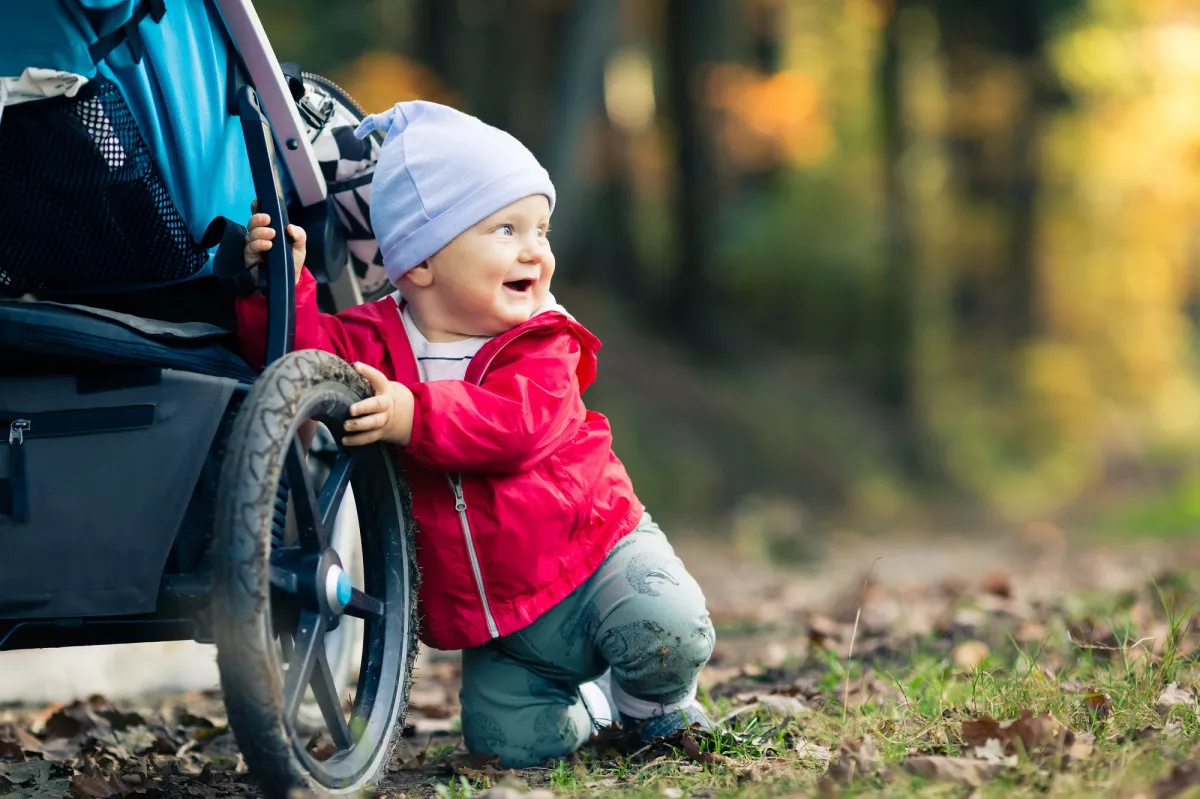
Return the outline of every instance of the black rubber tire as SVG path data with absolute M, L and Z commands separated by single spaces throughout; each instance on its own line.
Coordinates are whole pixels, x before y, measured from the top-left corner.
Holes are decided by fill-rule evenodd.
M 417 642 L 416 596 L 418 584 L 410 498 L 399 477 L 391 448 L 378 444 L 361 452 L 367 461 L 353 470 L 351 484 L 359 511 L 365 567 L 387 609 L 377 625 L 364 627 L 364 650 L 357 702 L 362 701 L 364 680 L 368 697 L 388 696 L 390 680 L 380 679 L 386 674 L 400 675 L 387 707 L 366 709 L 360 741 L 369 737 L 360 753 L 357 741 L 344 765 L 353 772 L 331 776 L 304 750 L 305 736 L 290 729 L 283 715 L 284 672 L 272 621 L 270 573 L 271 533 L 285 453 L 312 407 L 336 405 L 344 409 L 372 392 L 350 365 L 327 353 L 309 350 L 289 354 L 270 366 L 256 382 L 235 419 L 219 481 L 214 544 L 213 614 L 217 659 L 230 726 L 251 772 L 269 797 L 286 797 L 296 787 L 325 795 L 355 795 L 384 776 L 403 727 Z M 330 418 L 327 423 L 340 425 L 340 419 Z

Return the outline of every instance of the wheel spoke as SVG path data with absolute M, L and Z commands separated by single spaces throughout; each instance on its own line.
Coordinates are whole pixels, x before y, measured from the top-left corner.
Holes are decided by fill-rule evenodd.
M 346 490 L 350 483 L 350 478 L 354 465 L 354 460 L 351 456 L 340 453 L 321 489 L 318 501 L 323 529 L 332 530 L 334 520 Z
M 283 697 L 285 718 L 289 725 L 294 724 L 305 690 L 308 685 L 319 654 L 323 655 L 326 626 L 326 621 L 319 613 L 305 612 L 301 616 L 293 641 L 294 650 L 285 674 L 284 693 Z
M 269 565 L 269 581 L 272 586 L 288 594 L 294 595 L 298 593 L 299 589 L 298 575 L 292 570 L 284 566 L 273 563 Z
M 327 534 L 314 492 L 306 463 L 306 457 L 299 438 L 294 438 L 288 452 L 286 459 L 286 471 L 290 497 L 294 509 L 300 545 L 306 552 L 322 552 L 327 546 Z
M 352 734 L 342 709 L 337 689 L 325 650 L 321 648 L 317 655 L 312 673 L 311 684 L 313 693 L 334 743 L 339 750 L 350 749 L 353 745 Z
M 284 660 L 290 662 L 293 656 L 294 650 L 293 638 L 290 633 L 284 633 L 279 635 L 279 642 L 281 647 L 282 655 Z
M 383 616 L 385 611 L 384 603 L 364 593 L 357 588 L 353 588 L 351 599 L 344 611 L 345 615 L 365 619 L 375 616 Z

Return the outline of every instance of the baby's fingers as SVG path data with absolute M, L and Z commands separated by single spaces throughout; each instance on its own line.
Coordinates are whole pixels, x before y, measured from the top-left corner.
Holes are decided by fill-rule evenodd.
M 343 438 L 341 443 L 346 446 L 361 446 L 371 444 L 380 440 L 384 434 L 383 428 L 377 428 L 370 431 L 346 436 Z
M 289 236 L 294 244 L 298 247 L 303 246 L 306 242 L 306 232 L 298 226 L 290 223 L 287 228 Z
M 255 213 L 250 218 L 247 223 L 248 230 L 253 231 L 260 228 L 268 227 L 271 222 L 269 215 L 262 213 Z
M 350 407 L 349 412 L 352 417 L 361 417 L 373 413 L 383 412 L 389 404 L 384 396 L 373 396 L 355 403 Z
M 387 424 L 389 416 L 388 414 L 381 412 L 347 420 L 344 424 L 345 431 L 355 431 L 364 432 L 381 428 Z
M 268 227 L 256 227 L 249 230 L 247 237 L 247 241 L 268 240 L 272 240 L 275 236 L 275 229 Z

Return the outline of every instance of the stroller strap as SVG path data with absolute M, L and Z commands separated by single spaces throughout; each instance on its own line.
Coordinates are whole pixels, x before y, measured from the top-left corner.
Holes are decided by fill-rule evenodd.
M 101 37 L 88 48 L 88 52 L 94 64 L 99 64 L 114 50 L 123 44 L 128 44 L 134 63 L 140 63 L 145 49 L 137 28 L 148 15 L 156 25 L 161 21 L 166 11 L 165 0 L 141 0 L 128 21 L 113 31 Z

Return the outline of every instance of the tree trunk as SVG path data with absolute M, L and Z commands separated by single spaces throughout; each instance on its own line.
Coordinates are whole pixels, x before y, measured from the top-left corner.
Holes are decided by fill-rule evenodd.
M 719 60 L 722 36 L 722 0 L 667 0 L 666 46 L 668 107 L 676 141 L 675 153 L 678 177 L 675 211 L 676 264 L 664 304 L 664 319 L 684 342 L 703 349 L 715 338 L 706 315 L 714 306 L 714 253 L 717 243 L 715 232 L 719 216 L 716 156 L 710 118 L 700 101 L 705 67 Z
M 882 53 L 878 67 L 883 154 L 883 184 L 885 203 L 885 274 L 876 312 L 878 321 L 874 336 L 878 353 L 877 364 L 880 394 L 884 401 L 901 410 L 907 410 L 911 397 L 913 326 L 914 322 L 913 269 L 913 225 L 910 202 L 901 172 L 902 159 L 908 147 L 904 116 L 899 20 L 905 4 L 898 0 L 884 29 Z
M 450 0 L 418 0 L 414 17 L 415 42 L 414 53 L 418 61 L 433 71 L 444 84 L 454 88 L 452 40 L 456 24 L 455 3 Z
M 604 236 L 601 227 L 590 222 L 591 215 L 583 203 L 587 200 L 579 150 L 589 123 L 603 113 L 603 73 L 605 64 L 618 42 L 618 16 L 621 5 L 617 0 L 577 0 L 561 23 L 562 41 L 553 84 L 551 124 L 552 136 L 546 143 L 544 163 L 555 183 L 558 198 L 553 222 L 554 232 L 552 236 L 556 254 L 580 268 L 563 272 L 563 280 L 584 277 L 579 271 L 595 273 L 603 269 L 597 247 L 605 245 L 597 240 L 597 235 Z M 628 235 L 626 225 L 619 235 Z

